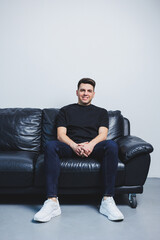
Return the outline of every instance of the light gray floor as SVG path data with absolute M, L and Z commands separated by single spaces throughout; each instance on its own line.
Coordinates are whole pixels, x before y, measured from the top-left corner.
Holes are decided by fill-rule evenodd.
M 138 205 L 136 209 L 132 209 L 127 203 L 126 195 L 116 197 L 116 201 L 119 208 L 123 213 L 125 217 L 125 220 L 121 222 L 112 222 L 98 212 L 99 199 L 89 199 L 85 197 L 80 199 L 72 196 L 72 200 L 68 197 L 60 199 L 62 211 L 62 215 L 53 219 L 47 223 L 35 223 L 33 220 L 33 215 L 38 211 L 41 206 L 40 202 L 44 199 L 21 198 L 19 195 L 18 199 L 13 196 L 9 199 L 3 196 L 0 196 L 0 239 L 7 240 L 33 240 L 31 239 L 44 240 L 52 239 L 57 240 L 93 240 L 112 239 L 132 240 L 150 240 L 159 239 L 160 235 L 160 178 L 148 178 L 144 186 L 144 193 L 137 196 Z

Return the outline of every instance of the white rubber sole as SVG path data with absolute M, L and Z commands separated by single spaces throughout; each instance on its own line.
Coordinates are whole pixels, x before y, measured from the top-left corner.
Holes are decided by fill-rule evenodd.
M 43 218 L 39 218 L 35 216 L 34 217 L 34 221 L 43 222 L 48 222 L 49 221 L 54 217 L 61 215 L 61 208 L 57 208 L 59 209 L 55 210 L 49 215 Z

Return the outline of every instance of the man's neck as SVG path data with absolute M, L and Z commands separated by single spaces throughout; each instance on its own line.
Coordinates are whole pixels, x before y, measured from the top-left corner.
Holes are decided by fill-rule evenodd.
M 78 102 L 77 104 L 83 106 L 90 106 L 91 104 L 92 103 L 87 104 L 83 104 Z

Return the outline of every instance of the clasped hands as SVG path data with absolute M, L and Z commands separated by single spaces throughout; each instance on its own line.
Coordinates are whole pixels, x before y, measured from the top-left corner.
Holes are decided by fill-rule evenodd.
M 92 152 L 94 147 L 91 143 L 87 142 L 83 142 L 83 143 L 76 144 L 75 153 L 79 156 L 84 157 L 88 157 L 91 153 Z

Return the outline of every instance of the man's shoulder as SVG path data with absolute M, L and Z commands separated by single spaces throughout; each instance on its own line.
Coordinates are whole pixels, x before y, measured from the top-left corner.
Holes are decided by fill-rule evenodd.
M 77 104 L 75 103 L 71 104 L 69 104 L 64 106 L 61 108 L 59 109 L 62 110 L 68 110 L 73 108 L 76 107 Z
M 105 108 L 94 105 L 92 105 L 93 108 L 97 110 L 103 112 L 108 110 L 106 109 Z

